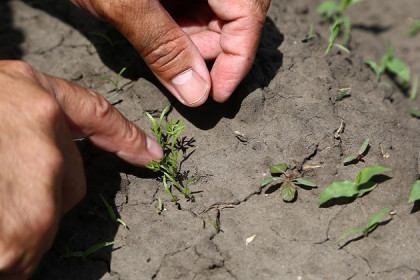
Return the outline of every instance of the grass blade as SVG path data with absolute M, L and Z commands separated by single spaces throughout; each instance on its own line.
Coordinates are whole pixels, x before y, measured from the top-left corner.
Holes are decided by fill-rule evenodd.
M 377 223 L 384 215 L 388 213 L 391 209 L 390 207 L 387 208 L 381 211 L 376 214 L 375 215 L 367 224 L 365 228 L 365 229 L 369 229 L 377 224 Z M 370 232 L 369 230 L 368 232 Z
M 342 234 L 340 237 L 336 239 L 336 241 L 337 243 L 348 235 L 352 233 L 361 232 L 363 232 L 364 229 L 362 228 L 354 228 L 352 229 L 351 229 Z

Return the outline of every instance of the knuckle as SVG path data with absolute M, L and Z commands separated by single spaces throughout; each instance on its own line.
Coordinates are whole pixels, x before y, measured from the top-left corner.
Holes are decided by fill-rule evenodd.
M 173 30 L 169 30 L 160 36 L 159 35 L 159 40 L 157 40 L 153 46 L 149 46 L 150 51 L 144 55 L 143 59 L 144 58 L 151 68 L 157 72 L 166 72 L 180 64 L 181 58 L 186 52 L 189 46 L 189 42 L 185 39 L 183 34 L 178 34 L 181 32 L 173 32 Z
M 56 122 L 59 118 L 61 114 L 61 110 L 59 105 L 55 99 L 51 95 L 47 94 L 38 95 L 31 105 L 32 116 L 35 120 L 41 123 L 48 123 L 52 124 Z
M 93 114 L 97 119 L 104 119 L 108 118 L 112 115 L 113 109 L 112 105 L 102 97 L 99 95 L 91 91 L 89 91 L 91 98 L 93 98 L 93 103 L 96 106 L 92 106 Z

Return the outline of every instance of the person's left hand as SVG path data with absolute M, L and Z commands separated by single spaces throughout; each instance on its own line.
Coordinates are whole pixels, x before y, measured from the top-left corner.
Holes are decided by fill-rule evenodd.
M 132 0 L 69 0 L 99 18 L 109 21 L 132 43 L 156 76 L 167 89 L 184 104 L 190 106 L 198 106 L 204 103 L 210 93 L 215 101 L 222 102 L 227 100 L 252 67 L 269 5 L 271 0 Z M 216 60 L 209 74 L 204 60 Z

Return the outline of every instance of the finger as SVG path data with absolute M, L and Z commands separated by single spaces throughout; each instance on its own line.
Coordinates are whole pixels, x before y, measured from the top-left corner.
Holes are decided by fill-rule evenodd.
M 39 79 L 46 88 L 53 93 L 65 114 L 66 120 L 73 135 L 78 138 L 86 138 L 95 145 L 109 152 L 113 152 L 121 158 L 134 165 L 143 166 L 149 163 L 153 160 L 160 160 L 163 154 L 162 149 L 159 144 L 148 136 L 139 128 L 127 119 L 116 109 L 100 95 L 92 91 L 58 78 L 39 73 L 37 74 Z
M 262 30 L 265 19 L 265 15 L 269 4 L 269 0 L 209 0 L 209 4 L 215 14 L 221 19 L 225 21 L 222 32 L 220 36 L 220 45 L 222 52 L 217 58 L 210 73 L 212 81 L 212 91 L 211 93 L 215 101 L 222 102 L 226 101 L 249 71 L 254 61 Z
M 158 0 L 149 0 L 109 1 L 98 0 L 93 2 L 100 3 L 101 13 L 123 34 L 124 34 L 141 55 L 149 67 L 164 86 L 176 97 L 183 103 L 189 106 L 198 106 L 205 102 L 208 96 L 211 85 L 210 77 L 204 60 L 197 48 L 188 36 L 171 17 Z

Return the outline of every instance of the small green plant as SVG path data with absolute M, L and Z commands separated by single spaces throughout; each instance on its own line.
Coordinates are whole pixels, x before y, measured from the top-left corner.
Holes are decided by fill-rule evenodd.
M 349 88 L 342 88 L 344 89 L 339 89 L 337 95 L 337 101 L 341 101 L 344 97 L 350 95 L 351 93 L 351 89 Z
M 420 32 L 420 20 L 415 20 L 411 28 L 408 32 L 407 35 L 411 37 L 414 36 Z
M 333 198 L 344 197 L 359 197 L 366 193 L 371 191 L 377 187 L 378 183 L 369 180 L 374 176 L 380 174 L 387 171 L 390 171 L 391 169 L 380 166 L 373 166 L 361 170 L 358 174 L 354 182 L 351 181 L 335 182 L 325 189 L 321 195 L 318 204 L 321 205 Z
M 123 67 L 119 72 L 117 75 L 116 79 L 114 80 L 108 77 L 102 76 L 98 76 L 97 78 L 107 81 L 111 82 L 112 83 L 114 87 L 113 91 L 116 91 L 116 93 L 107 99 L 109 101 L 115 98 L 119 93 L 122 89 L 121 87 L 120 89 L 120 81 L 122 74 L 128 69 L 125 67 Z
M 343 35 L 343 39 L 346 44 L 350 38 L 351 22 L 349 18 L 342 13 L 350 6 L 362 1 L 364 0 L 342 0 L 339 5 L 333 1 L 326 1 L 320 4 L 317 8 L 318 12 L 323 15 L 323 19 L 332 22 L 330 29 L 330 33 L 329 44 L 327 48 L 326 53 L 330 51 L 333 46 L 339 47 L 341 49 L 347 52 L 351 52 L 347 48 L 340 44 L 335 44 L 335 41 L 339 34 L 343 26 L 344 28 Z
M 411 89 L 409 100 L 409 102 L 411 102 L 415 101 L 417 97 L 418 85 L 418 77 L 419 76 L 415 75 L 413 81 L 413 83 Z
M 378 225 L 379 220 L 392 209 L 390 207 L 381 211 L 374 215 L 364 228 L 354 228 L 347 231 L 340 236 L 336 241 L 337 243 L 348 235 L 352 233 L 355 233 L 362 232 L 364 237 L 367 237 L 369 233 L 373 231 Z
M 109 242 L 104 242 L 98 243 L 94 245 L 83 251 L 74 251 L 69 247 L 71 246 L 65 246 L 65 253 L 61 256 L 64 258 L 69 258 L 73 257 L 75 258 L 79 258 L 85 261 L 88 256 L 97 251 L 103 248 L 113 245 L 116 242 L 113 241 Z
M 314 25 L 312 22 L 311 25 L 310 25 L 307 33 L 305 37 L 302 41 L 304 43 L 306 43 L 313 39 L 317 37 L 317 35 L 313 34 L 313 31 Z
M 213 227 L 215 228 L 217 234 L 218 233 L 221 231 L 220 219 L 219 214 L 214 221 L 209 215 L 208 218 Z
M 348 163 L 355 162 L 359 161 L 363 159 L 365 155 L 365 153 L 369 145 L 369 138 L 367 138 L 359 149 L 358 154 L 354 154 L 347 157 L 343 160 L 344 165 L 345 164 Z
M 184 182 L 184 178 L 178 169 L 178 152 L 176 145 L 180 134 L 185 131 L 185 123 L 181 120 L 176 121 L 172 119 L 164 124 L 163 123 L 164 118 L 170 109 L 170 105 L 165 107 L 157 122 L 147 111 L 146 114 L 152 122 L 152 130 L 156 137 L 164 152 L 161 162 L 155 161 L 145 166 L 155 172 L 160 172 L 162 175 L 162 179 L 164 187 L 168 194 L 170 195 L 173 202 L 177 203 L 178 197 L 172 193 L 171 186 L 173 186 L 185 196 L 185 197 L 190 198 L 191 193 L 188 186 L 194 179 L 193 177 L 188 179 Z
M 157 213 L 160 215 L 164 209 L 163 203 L 162 202 L 160 198 L 158 200 Z
M 420 110 L 412 110 L 411 109 L 410 114 L 415 117 L 420 118 Z
M 295 184 L 308 186 L 309 187 L 317 187 L 316 183 L 310 181 L 302 178 L 295 174 L 286 174 L 288 168 L 287 164 L 278 164 L 270 167 L 270 172 L 272 177 L 264 179 L 261 184 L 261 186 L 265 186 L 275 181 L 279 181 L 281 183 L 280 192 L 282 197 L 284 201 L 290 202 L 295 198 L 296 194 L 296 188 Z M 276 177 L 272 175 L 277 175 Z
M 402 80 L 404 84 L 408 83 L 410 79 L 410 68 L 406 66 L 403 62 L 395 57 L 393 51 L 392 47 L 389 43 L 387 53 L 382 57 L 381 61 L 381 65 L 377 65 L 376 62 L 369 60 L 364 62 L 374 71 L 377 81 L 379 82 L 382 74 L 386 71 L 388 71 L 398 76 Z
M 106 201 L 105 197 L 101 194 L 99 194 L 99 195 L 105 206 L 106 207 L 109 214 L 110 219 L 114 222 L 118 224 L 118 223 L 125 227 L 126 228 L 128 228 L 125 222 L 119 218 L 117 216 L 114 210 L 110 204 Z
M 419 200 L 420 198 L 420 180 L 417 180 L 414 185 L 411 192 L 409 199 L 409 202 L 413 202 Z

